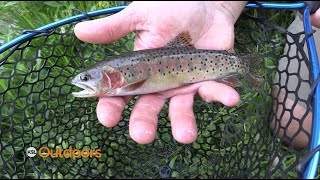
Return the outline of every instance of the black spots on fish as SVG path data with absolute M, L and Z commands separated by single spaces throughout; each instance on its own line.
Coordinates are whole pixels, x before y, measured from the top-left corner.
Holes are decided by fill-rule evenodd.
M 205 57 L 205 61 L 208 61 L 207 57 L 206 59 Z
M 191 60 L 193 60 L 192 56 L 190 59 Z
M 161 72 L 160 68 L 159 70 L 158 68 L 158 72 Z
M 172 67 L 172 71 L 175 71 L 174 67 L 173 69 Z
M 206 70 L 207 73 L 209 73 L 209 70 Z
M 195 65 L 194 69 L 196 70 L 197 68 Z
M 163 73 L 164 76 L 167 74 Z
M 129 70 L 129 67 L 127 67 L 127 70 Z
M 182 68 L 182 65 L 178 66 L 181 68 Z
M 142 70 L 138 71 L 141 73 L 139 74 L 142 74 Z
M 160 60 L 159 64 L 161 65 L 162 63 Z

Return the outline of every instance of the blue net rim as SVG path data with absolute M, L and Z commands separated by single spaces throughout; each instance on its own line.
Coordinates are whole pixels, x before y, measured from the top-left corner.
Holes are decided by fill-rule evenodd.
M 106 15 L 116 13 L 126 8 L 128 6 L 118 6 L 116 7 L 108 8 L 77 15 L 66 18 L 35 29 L 35 31 L 39 32 L 34 32 L 30 31 L 21 35 L 14 39 L 0 46 L 0 54 L 15 46 L 19 45 L 27 40 L 36 36 L 42 31 L 48 31 L 64 25 L 89 18 L 98 16 L 102 15 Z M 310 17 L 310 7 L 305 7 L 304 2 L 283 3 L 271 2 L 259 2 L 260 6 L 254 3 L 248 2 L 245 8 L 255 8 L 278 9 L 288 10 L 289 9 L 296 10 L 305 8 L 304 15 L 304 24 L 305 34 L 312 33 Z M 320 89 L 319 85 L 316 86 L 314 97 L 313 121 L 312 130 L 312 136 L 310 146 L 310 152 L 320 144 L 320 121 L 318 121 L 318 118 L 320 110 Z M 313 36 L 311 35 L 307 40 L 307 44 L 309 52 L 309 57 L 311 57 L 313 77 L 314 80 L 318 78 L 319 72 L 319 67 L 317 55 Z M 316 175 L 318 165 L 319 157 L 319 151 L 312 158 L 308 164 L 303 174 L 303 178 L 313 179 Z

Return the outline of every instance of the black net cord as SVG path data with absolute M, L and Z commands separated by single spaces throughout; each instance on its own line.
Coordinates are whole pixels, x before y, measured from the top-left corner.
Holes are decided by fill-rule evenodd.
M 258 91 L 245 86 L 238 89 L 242 99 L 242 103 L 238 107 L 229 108 L 217 103 L 205 103 L 199 99 L 195 100 L 194 110 L 199 131 L 197 142 L 189 145 L 179 144 L 173 139 L 166 105 L 159 115 L 159 125 L 155 142 L 148 145 L 138 145 L 128 136 L 128 121 L 135 99 L 125 109 L 120 123 L 113 128 L 106 128 L 98 122 L 95 112 L 97 101 L 92 99 L 76 99 L 69 94 L 75 90 L 67 81 L 83 69 L 114 55 L 124 53 L 133 49 L 134 35 L 129 35 L 110 45 L 95 45 L 81 42 L 74 36 L 73 28 L 76 22 L 58 27 L 53 33 L 45 32 L 34 32 L 42 35 L 29 40 L 12 51 L 0 67 L 2 68 L 0 80 L 8 84 L 0 92 L 0 109 L 1 113 L 0 122 L 1 129 L 0 136 L 0 162 L 3 166 L 0 171 L 0 177 L 19 178 L 125 178 L 225 178 L 231 177 L 250 178 L 291 178 L 297 175 L 296 166 L 303 156 L 305 149 L 297 150 L 283 141 L 293 142 L 295 136 L 290 137 L 285 130 L 283 138 L 271 133 L 268 127 L 271 118 L 272 101 L 279 102 L 276 107 L 280 110 L 280 116 L 275 118 L 279 131 L 288 128 L 281 124 L 284 120 L 284 114 L 290 117 L 290 121 L 294 123 L 300 122 L 299 132 L 309 135 L 302 125 L 306 116 L 301 118 L 295 117 L 294 112 L 288 107 L 271 95 L 269 87 L 276 85 L 297 97 L 293 100 L 295 104 L 302 99 L 298 96 L 299 86 L 288 89 L 287 84 L 271 83 L 273 71 L 266 67 L 261 68 L 269 79 L 265 91 Z M 265 63 L 271 67 L 277 65 L 279 55 L 283 55 L 288 61 L 283 70 L 277 70 L 281 75 L 288 79 L 293 76 L 302 81 L 298 73 L 292 73 L 289 69 L 292 65 L 292 61 L 297 61 L 299 68 L 303 64 L 309 65 L 306 58 L 299 58 L 298 53 L 303 53 L 303 43 L 296 41 L 303 33 L 291 34 L 276 24 L 285 20 L 276 21 L 274 15 L 264 9 L 258 9 L 258 16 L 252 10 L 246 11 L 251 16 L 241 17 L 237 28 L 237 48 L 244 52 L 257 52 L 263 54 L 266 59 Z M 94 149 L 98 148 L 106 155 L 101 158 L 55 159 L 49 158 L 45 159 L 37 157 L 32 158 L 25 156 L 25 150 L 31 146 L 37 148 L 48 146 L 52 149 L 73 147 Z M 293 57 L 287 52 L 282 52 L 286 44 L 289 48 L 298 47 Z M 294 40 L 284 40 L 288 36 Z M 28 30 L 29 34 L 35 30 Z M 273 17 L 271 22 L 268 17 Z

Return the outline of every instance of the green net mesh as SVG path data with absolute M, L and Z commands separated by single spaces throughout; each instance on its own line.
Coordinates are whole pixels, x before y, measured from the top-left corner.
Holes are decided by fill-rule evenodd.
M 3 53 L 0 69 L 0 178 L 7 178 L 203 178 L 298 178 L 296 167 L 306 154 L 309 147 L 294 148 L 295 138 L 302 136 L 308 141 L 310 137 L 310 130 L 304 124 L 311 115 L 310 97 L 298 94 L 303 84 L 310 87 L 309 75 L 305 78 L 301 76 L 302 66 L 309 70 L 310 63 L 305 50 L 304 32 L 292 33 L 285 29 L 293 19 L 289 11 L 279 10 L 247 9 L 239 19 L 236 25 L 235 48 L 237 52 L 248 53 L 259 52 L 263 57 L 263 67 L 259 72 L 268 78 L 263 90 L 257 90 L 245 85 L 237 89 L 241 97 L 241 102 L 236 107 L 226 107 L 219 103 L 206 103 L 197 97 L 194 104 L 194 109 L 198 130 L 198 137 L 195 143 L 185 145 L 173 140 L 168 113 L 168 104 L 160 111 L 157 135 L 153 143 L 146 145 L 137 144 L 129 137 L 128 122 L 131 110 L 137 97 L 127 105 L 119 124 L 113 128 L 107 128 L 100 124 L 96 116 L 96 107 L 98 100 L 94 98 L 74 98 L 71 93 L 80 90 L 70 84 L 71 78 L 85 68 L 116 54 L 132 51 L 135 34 L 133 33 L 111 44 L 103 45 L 95 45 L 82 42 L 75 37 L 73 29 L 76 22 L 61 26 L 49 33 L 30 39 L 14 48 Z M 101 150 L 101 157 L 73 158 L 52 157 L 61 149 L 70 149 Z M 31 158 L 26 154 L 28 147 L 33 147 L 38 151 L 42 146 L 54 152 L 46 158 L 37 155 Z M 274 13 L 288 14 L 288 21 L 273 18 Z M 306 109 L 303 114 L 295 115 L 294 110 L 300 103 Z M 292 108 L 285 105 L 289 98 L 293 99 Z M 296 86 L 289 85 L 289 78 L 295 78 Z M 296 71 L 289 70 L 292 62 L 297 64 Z M 288 130 L 293 123 L 296 129 L 291 135 Z M 288 53 L 292 47 L 297 48 L 292 56 Z M 280 60 L 287 63 L 279 64 Z M 280 92 L 284 94 L 282 98 Z

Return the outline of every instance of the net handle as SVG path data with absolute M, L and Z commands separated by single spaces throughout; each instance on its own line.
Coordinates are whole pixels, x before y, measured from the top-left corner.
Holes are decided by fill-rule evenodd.
M 320 87 L 318 83 L 314 85 L 316 87 L 313 98 L 313 117 L 312 115 L 313 121 L 312 126 L 311 141 L 309 151 L 309 153 L 312 153 L 320 144 L 320 121 L 319 117 L 320 113 Z M 312 35 L 307 38 L 307 44 L 309 56 L 312 64 L 311 69 L 312 69 L 313 77 L 313 82 L 320 82 L 318 81 L 317 81 L 319 74 L 319 69 L 318 58 L 316 49 L 313 35 Z M 313 179 L 315 178 L 318 167 L 319 159 L 319 152 L 316 152 L 308 163 L 306 168 L 303 174 L 303 179 Z M 312 27 L 310 18 L 311 10 L 311 6 L 306 6 L 303 12 L 304 20 L 303 18 L 304 29 L 306 34 L 312 33 Z

